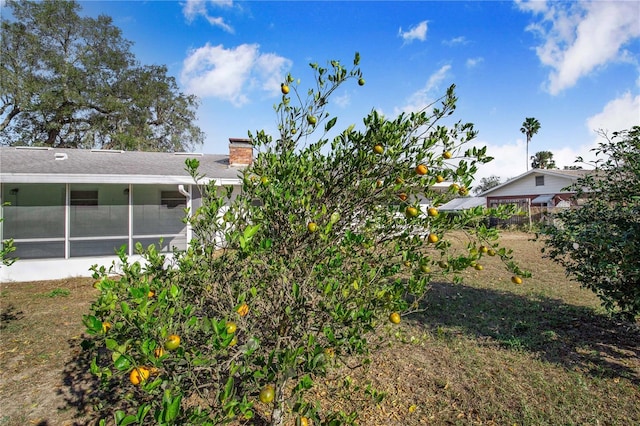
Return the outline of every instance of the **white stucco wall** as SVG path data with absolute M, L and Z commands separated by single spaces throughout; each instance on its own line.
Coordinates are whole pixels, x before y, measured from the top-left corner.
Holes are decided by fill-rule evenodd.
M 92 273 L 89 268 L 93 265 L 97 264 L 108 269 L 115 261 L 118 266 L 120 260 L 115 257 L 109 257 L 58 259 L 48 259 L 18 260 L 10 266 L 0 266 L 0 282 L 20 282 L 50 280 L 77 277 L 90 277 Z M 141 260 L 140 256 L 131 256 L 130 262 Z

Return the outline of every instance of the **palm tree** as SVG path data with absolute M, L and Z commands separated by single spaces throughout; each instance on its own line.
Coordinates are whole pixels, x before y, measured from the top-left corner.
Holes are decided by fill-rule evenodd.
M 555 160 L 553 158 L 553 153 L 549 151 L 538 151 L 534 156 L 530 156 L 532 161 L 531 166 L 533 168 L 548 169 L 552 169 L 556 168 Z
M 528 149 L 529 143 L 533 135 L 537 133 L 540 128 L 540 122 L 536 119 L 532 117 L 527 117 L 523 123 L 520 131 L 526 135 L 526 140 L 527 144 L 526 149 L 526 165 L 528 171 L 529 165 L 529 160 Z

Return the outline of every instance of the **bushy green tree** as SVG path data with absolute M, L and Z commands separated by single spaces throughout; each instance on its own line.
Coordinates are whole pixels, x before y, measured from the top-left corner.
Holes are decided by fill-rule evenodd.
M 494 175 L 489 176 L 481 178 L 480 182 L 473 188 L 473 192 L 477 195 L 482 193 L 501 184 L 501 177 Z
M 618 311 L 628 318 L 640 315 L 640 125 L 628 130 L 614 133 L 611 138 L 602 133 L 604 141 L 594 150 L 598 158 L 594 164 L 595 170 L 577 181 L 570 189 L 576 191 L 576 196 L 585 202 L 580 208 L 565 210 L 555 216 L 556 226 L 548 228 L 546 243 L 548 256 L 565 267 L 568 275 L 576 279 L 582 286 L 595 292 L 601 300 L 605 308 L 611 312 Z
M 553 158 L 553 153 L 550 151 L 538 151 L 535 155 L 531 157 L 531 168 L 536 169 L 555 169 L 556 167 L 555 161 Z
M 78 2 L 65 0 L 23 1 L 8 0 L 6 7 L 12 12 L 1 18 L 0 59 L 0 144 L 45 146 L 75 148 L 96 148 L 153 151 L 187 151 L 203 143 L 204 135 L 195 123 L 198 98 L 180 93 L 174 78 L 167 75 L 167 67 L 153 65 L 141 66 L 130 51 L 131 42 L 124 39 L 110 17 L 102 15 L 95 19 L 77 15 L 80 8 Z
M 363 131 L 350 126 L 330 140 L 325 136 L 338 122 L 326 109 L 331 94 L 349 79 L 363 83 L 357 54 L 350 70 L 335 60 L 325 68 L 313 63 L 315 87 L 302 92 L 291 75 L 282 84 L 282 100 L 276 109 L 280 133 L 275 139 L 261 131 L 251 136 L 258 153 L 252 165 L 242 173 L 243 185 L 240 193 L 211 184 L 200 187 L 204 203 L 188 219 L 197 237 L 186 252 L 176 253 L 172 262 L 150 249 L 137 248 L 147 259 L 146 265 L 129 261 L 123 253 L 121 277 L 112 277 L 104 269 L 95 271 L 101 293 L 85 321 L 92 336 L 84 345 L 96 351 L 92 371 L 102 379 L 113 400 L 98 407 L 101 416 L 116 408 L 116 422 L 143 422 L 147 415 L 159 424 L 186 423 L 219 424 L 258 416 L 275 426 L 289 422 L 333 425 L 353 423 L 358 414 L 327 410 L 306 396 L 317 377 L 347 360 L 367 356 L 386 335 L 375 331 L 394 326 L 409 313 L 420 309 L 420 302 L 428 295 L 429 283 L 436 279 L 459 279 L 462 270 L 481 264 L 483 256 L 499 255 L 513 274 L 526 275 L 511 259 L 510 252 L 497 244 L 497 231 L 483 226 L 486 215 L 513 214 L 509 211 L 472 209 L 452 219 L 438 213 L 437 206 L 452 193 L 467 193 L 477 164 L 490 161 L 483 148 L 464 148 L 477 135 L 470 124 L 458 122 L 447 128 L 440 122 L 454 112 L 456 100 L 453 87 L 431 108 L 388 120 L 374 111 L 364 119 Z M 447 195 L 434 190 L 434 184 L 446 178 L 452 182 Z M 196 181 L 201 181 L 196 158 L 186 161 Z M 429 202 L 431 208 L 422 210 L 420 204 Z

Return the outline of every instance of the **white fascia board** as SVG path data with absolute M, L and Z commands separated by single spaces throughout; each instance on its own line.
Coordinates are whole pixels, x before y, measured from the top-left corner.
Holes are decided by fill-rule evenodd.
M 192 177 L 188 176 L 168 176 L 146 175 L 130 175 L 126 174 L 118 175 L 104 174 L 106 175 L 94 174 L 30 174 L 17 173 L 13 174 L 4 174 L 0 175 L 0 183 L 89 183 L 112 184 L 181 184 L 190 185 L 195 183 Z M 237 178 L 203 178 L 197 183 L 206 184 L 212 180 L 216 181 L 216 185 L 237 185 L 241 184 L 241 180 Z

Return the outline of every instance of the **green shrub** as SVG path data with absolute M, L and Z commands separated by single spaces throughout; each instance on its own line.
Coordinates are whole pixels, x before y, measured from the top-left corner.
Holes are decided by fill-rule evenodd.
M 330 96 L 344 82 L 361 79 L 358 54 L 350 71 L 335 60 L 326 69 L 314 64 L 316 87 L 303 94 L 288 75 L 281 103 L 276 108 L 280 135 L 275 139 L 261 131 L 251 136 L 258 153 L 252 165 L 243 172 L 241 193 L 212 184 L 200 186 L 204 204 L 187 218 L 197 237 L 185 252 L 176 252 L 172 262 L 153 248 L 136 247 L 146 257 L 146 264 L 130 263 L 123 251 L 121 276 L 110 277 L 105 269 L 96 270 L 97 286 L 102 292 L 85 321 L 92 336 L 84 345 L 96 351 L 92 370 L 112 392 L 114 403 L 98 407 L 102 416 L 114 410 L 117 423 L 153 421 L 159 424 L 221 424 L 234 419 L 250 419 L 258 416 L 274 425 L 305 417 L 317 424 L 334 425 L 353 422 L 358 414 L 322 410 L 318 401 L 307 400 L 306 393 L 317 378 L 352 356 L 365 360 L 377 341 L 376 329 L 394 326 L 400 316 L 418 310 L 432 280 L 447 277 L 459 280 L 459 272 L 480 262 L 490 246 L 513 273 L 525 275 L 497 243 L 498 232 L 485 226 L 486 216 L 511 215 L 512 211 L 472 209 L 450 219 L 433 211 L 420 211 L 420 200 L 428 199 L 434 207 L 453 193 L 467 193 L 477 164 L 489 161 L 484 148 L 464 148 L 476 135 L 472 125 L 458 122 L 447 128 L 439 122 L 453 113 L 456 100 L 452 86 L 433 108 L 388 120 L 374 111 L 364 119 L 364 131 L 351 126 L 329 140 L 326 136 L 338 121 L 325 110 Z M 433 189 L 439 175 L 455 183 L 445 195 Z M 177 349 L 159 351 L 172 334 L 181 337 Z M 455 251 L 448 236 L 451 232 L 468 241 Z M 195 180 L 199 180 L 197 159 L 186 161 Z M 147 379 L 137 386 L 129 382 L 130 376 Z M 372 399 L 382 396 L 371 389 Z
M 594 172 L 579 179 L 570 189 L 575 190 L 578 197 L 586 200 L 580 208 L 563 211 L 555 217 L 557 225 L 550 227 L 545 231 L 548 256 L 565 267 L 568 275 L 576 279 L 582 286 L 595 292 L 609 312 L 618 312 L 630 320 L 640 313 L 640 125 L 629 130 L 615 133 L 611 138 L 607 138 L 594 150 L 598 157 Z

